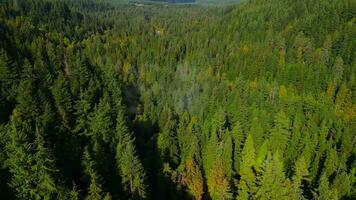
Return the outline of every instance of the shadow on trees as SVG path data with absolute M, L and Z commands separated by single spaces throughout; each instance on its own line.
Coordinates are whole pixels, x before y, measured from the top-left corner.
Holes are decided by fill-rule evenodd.
M 171 200 L 190 199 L 194 199 L 184 190 L 183 186 L 171 180 L 171 178 L 163 173 L 163 161 L 157 149 L 157 136 L 159 131 L 159 127 L 157 123 L 149 119 L 140 120 L 136 119 L 136 115 L 141 113 L 137 110 L 140 105 L 140 93 L 137 87 L 131 85 L 123 88 L 124 100 L 127 110 L 127 114 L 131 123 L 132 121 L 131 127 L 134 132 L 135 138 L 135 143 L 137 151 L 145 169 L 147 178 L 146 183 L 148 187 L 148 193 L 147 195 L 148 199 L 163 199 Z
M 8 185 L 8 184 L 10 181 L 10 176 L 11 176 L 8 170 L 6 169 L 0 169 L 0 199 L 4 199 L 9 200 L 16 199 L 13 193 Z
M 171 180 L 171 178 L 163 173 L 163 161 L 156 147 L 157 140 L 157 133 L 159 132 L 159 128 L 157 124 L 149 120 L 147 121 L 134 121 L 133 128 L 135 132 L 137 149 L 146 171 L 147 179 L 147 183 L 149 191 L 149 199 L 166 199 L 170 200 L 189 199 L 194 199 L 184 190 L 183 186 Z

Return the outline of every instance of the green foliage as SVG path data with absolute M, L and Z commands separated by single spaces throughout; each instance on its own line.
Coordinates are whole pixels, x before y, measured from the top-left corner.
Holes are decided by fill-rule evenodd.
M 137 1 L 123 4 L 106 0 L 95 1 L 91 0 L 14 0 L 0 3 L 0 198 L 5 199 L 302 199 L 356 199 L 355 136 L 356 105 L 355 100 L 355 3 L 351 0 L 253 0 L 230 6 L 200 6 L 203 0 L 190 4 L 177 5 Z M 215 4 L 228 1 L 203 1 Z
M 263 168 L 262 176 L 260 177 L 259 178 L 259 186 L 256 194 L 256 198 L 264 200 L 269 199 L 290 199 L 289 194 L 288 180 L 287 180 L 285 176 L 283 163 L 281 159 L 280 158 L 278 151 L 272 156 L 269 154 L 266 159 Z
M 280 152 L 284 152 L 287 144 L 290 138 L 290 121 L 286 115 L 283 111 L 281 111 L 276 114 L 274 122 L 274 126 L 271 131 L 271 136 L 270 140 L 272 141 L 271 144 L 271 148 L 273 152 L 279 151 Z
M 35 140 L 32 141 L 26 133 L 19 128 L 16 122 L 12 122 L 11 129 L 9 129 L 10 142 L 8 142 L 5 148 L 8 153 L 8 158 L 5 162 L 5 165 L 9 170 L 12 175 L 10 186 L 12 188 L 16 191 L 16 196 L 20 199 L 50 199 L 55 198 L 58 193 L 58 187 L 55 181 L 55 175 L 58 171 L 55 169 L 54 160 L 52 160 L 44 145 L 43 138 L 37 129 L 36 132 Z
M 329 199 L 334 200 L 338 199 L 337 192 L 337 190 L 332 188 L 330 188 L 329 184 L 328 177 L 326 174 L 322 174 L 319 181 L 319 186 L 316 193 L 314 193 L 314 198 L 318 200 L 324 200 Z
M 88 200 L 98 200 L 102 199 L 103 193 L 102 185 L 101 184 L 101 179 L 97 173 L 95 169 L 95 164 L 91 157 L 89 152 L 87 148 L 86 148 L 83 155 L 83 164 L 82 164 L 85 170 L 86 175 L 89 177 L 89 182 L 88 193 L 85 199 Z
M 256 192 L 257 187 L 256 182 L 256 176 L 254 168 L 256 164 L 254 142 L 252 137 L 250 133 L 247 137 L 246 141 L 243 148 L 242 153 L 241 163 L 239 173 L 241 177 L 238 186 L 239 189 L 237 198 L 240 199 L 248 199 L 253 198 Z
M 126 191 L 130 193 L 131 198 L 146 198 L 146 188 L 145 181 L 146 177 L 144 169 L 136 153 L 134 145 L 134 141 L 131 135 L 126 127 L 123 123 L 124 119 L 121 112 L 118 116 L 117 122 L 116 131 L 119 137 L 118 144 L 116 150 L 116 157 L 118 169 L 122 179 L 122 183 L 124 186 Z
M 303 195 L 303 184 L 304 182 L 309 180 L 308 177 L 309 175 L 308 166 L 304 157 L 302 156 L 296 161 L 294 169 L 295 172 L 292 178 L 292 184 L 291 188 L 290 195 L 292 199 L 301 200 L 306 199 Z

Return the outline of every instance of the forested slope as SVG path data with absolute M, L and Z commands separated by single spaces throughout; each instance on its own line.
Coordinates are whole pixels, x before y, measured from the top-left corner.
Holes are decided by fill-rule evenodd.
M 356 198 L 356 97 L 355 88 L 356 6 L 354 0 L 252 0 L 237 5 L 222 7 L 147 5 L 114 5 L 87 0 L 12 0 L 0 5 L 0 199 L 213 199 L 253 199 L 292 200 L 309 199 L 324 200 Z

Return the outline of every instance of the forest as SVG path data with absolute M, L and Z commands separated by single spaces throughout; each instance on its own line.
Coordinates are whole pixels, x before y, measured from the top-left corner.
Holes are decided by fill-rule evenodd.
M 215 7 L 219 6 L 223 6 L 227 5 L 236 4 L 236 3 L 245 1 L 247 0 L 96 0 L 96 2 L 101 2 L 115 4 L 153 4 L 157 3 L 166 5 L 175 4 L 187 4 L 196 5 L 211 6 L 215 6 Z M 71 0 L 74 1 L 76 0 Z
M 247 0 L 223 6 L 202 6 L 198 4 L 172 4 L 150 3 L 145 4 L 115 3 L 111 0 L 2 0 L 0 4 L 0 199 L 7 200 L 139 200 L 143 199 L 168 200 L 349 200 L 356 199 L 356 4 L 353 0 Z

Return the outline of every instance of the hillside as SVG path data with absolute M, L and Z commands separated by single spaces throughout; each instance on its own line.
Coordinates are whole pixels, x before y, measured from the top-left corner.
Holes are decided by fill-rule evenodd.
M 206 6 L 185 4 L 139 3 L 112 4 L 105 0 L 10 0 L 0 5 L 0 199 L 46 199 L 91 200 L 128 199 L 179 200 L 183 199 L 210 200 L 246 199 L 267 200 L 341 200 L 356 199 L 356 52 L 356 6 L 354 0 L 252 0 L 224 6 Z

